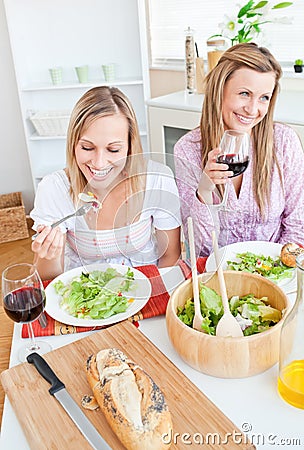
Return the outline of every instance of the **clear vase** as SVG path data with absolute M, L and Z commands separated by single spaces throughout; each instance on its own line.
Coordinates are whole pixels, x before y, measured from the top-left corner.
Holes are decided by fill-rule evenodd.
M 304 409 L 304 254 L 300 254 L 296 259 L 297 269 L 297 297 L 293 307 L 285 319 L 281 330 L 280 345 L 279 372 L 278 383 L 278 392 L 285 401 L 298 408 Z

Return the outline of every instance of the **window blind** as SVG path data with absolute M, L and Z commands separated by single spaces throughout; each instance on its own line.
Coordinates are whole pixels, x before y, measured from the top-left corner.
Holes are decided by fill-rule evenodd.
M 189 27 L 194 30 L 194 38 L 198 46 L 199 56 L 206 57 L 207 53 L 206 40 L 211 36 L 220 32 L 219 23 L 228 21 L 224 16 L 235 17 L 240 7 L 234 0 L 148 0 L 149 10 L 149 26 L 151 61 L 152 66 L 171 62 L 184 60 L 185 46 L 185 30 Z M 269 23 L 262 26 L 262 32 L 258 43 L 267 47 L 281 63 L 293 64 L 294 60 L 298 58 L 304 59 L 304 0 L 294 0 L 293 5 L 286 8 L 273 11 L 274 17 L 279 18 L 286 17 L 291 20 L 290 24 Z M 274 1 L 270 0 L 270 5 L 279 4 L 279 0 Z M 241 5 L 245 4 L 244 0 Z

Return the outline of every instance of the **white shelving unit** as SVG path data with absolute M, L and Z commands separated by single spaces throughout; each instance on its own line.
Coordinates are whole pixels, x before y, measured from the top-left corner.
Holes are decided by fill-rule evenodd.
M 130 99 L 137 115 L 144 150 L 148 152 L 146 101 L 150 98 L 148 63 L 148 55 L 145 30 L 145 13 L 142 0 L 88 0 L 84 2 L 80 0 L 45 0 L 41 2 L 34 0 L 4 0 L 6 14 L 14 62 L 21 109 L 33 180 L 35 188 L 44 175 L 65 166 L 65 136 L 39 136 L 29 118 L 34 112 L 61 111 L 70 112 L 78 99 L 90 88 L 102 85 L 113 85 L 122 90 Z M 105 82 L 101 65 L 115 63 L 116 79 L 111 83 Z M 89 65 L 89 83 L 78 83 L 75 67 L 80 65 Z M 63 68 L 63 84 L 53 85 L 49 73 L 49 68 L 59 66 Z

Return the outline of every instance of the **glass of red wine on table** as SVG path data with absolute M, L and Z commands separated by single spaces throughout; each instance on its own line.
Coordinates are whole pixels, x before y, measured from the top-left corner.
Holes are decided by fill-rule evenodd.
M 46 353 L 51 350 L 51 346 L 47 342 L 37 341 L 35 339 L 32 327 L 32 322 L 38 318 L 43 311 L 45 306 L 45 292 L 42 282 L 35 266 L 31 264 L 22 263 L 10 266 L 5 269 L 2 274 L 2 288 L 3 308 L 8 317 L 17 323 L 22 323 L 27 324 L 30 339 L 28 343 L 21 347 L 19 352 L 18 357 L 21 362 L 25 362 L 27 357 L 30 353 L 35 352 L 42 354 Z
M 248 133 L 240 131 L 234 130 L 226 130 L 224 133 L 219 146 L 221 151 L 217 158 L 217 163 L 223 163 L 228 165 L 228 170 L 233 172 L 232 178 L 242 174 L 248 167 L 249 159 L 250 137 Z M 221 206 L 224 211 L 231 211 L 227 207 L 228 192 L 229 188 L 229 183 L 226 183 L 225 188 L 223 199 Z

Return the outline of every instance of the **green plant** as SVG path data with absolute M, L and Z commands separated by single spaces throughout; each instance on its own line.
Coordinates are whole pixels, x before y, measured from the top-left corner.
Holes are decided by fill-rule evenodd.
M 297 65 L 302 66 L 303 64 L 303 60 L 301 59 L 296 59 L 294 63 L 294 65 Z
M 231 41 L 231 45 L 244 42 L 249 42 L 258 36 L 261 31 L 261 26 L 262 26 L 268 23 L 290 23 L 289 19 L 285 17 L 279 19 L 272 17 L 271 11 L 288 7 L 292 5 L 292 2 L 282 2 L 271 6 L 269 1 L 264 0 L 256 2 L 253 0 L 249 0 L 245 5 L 241 7 L 236 15 L 231 17 L 225 16 L 225 22 L 220 23 L 221 33 L 212 36 L 212 38 L 219 36 L 230 39 Z

